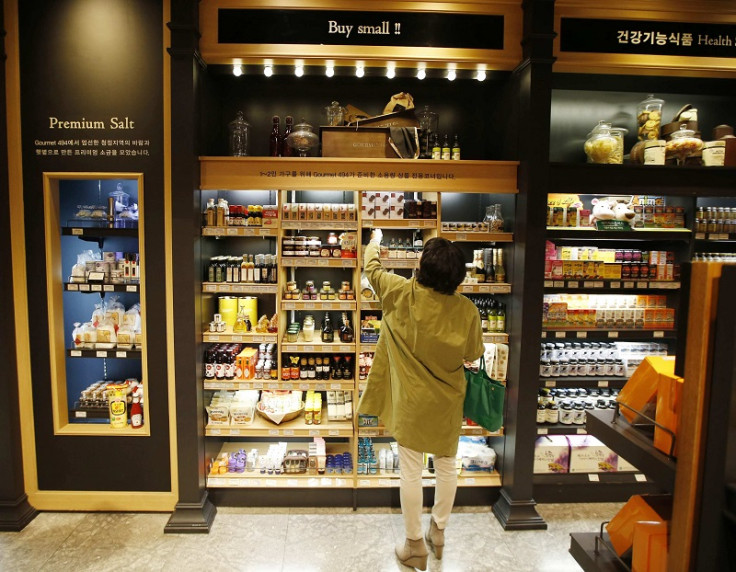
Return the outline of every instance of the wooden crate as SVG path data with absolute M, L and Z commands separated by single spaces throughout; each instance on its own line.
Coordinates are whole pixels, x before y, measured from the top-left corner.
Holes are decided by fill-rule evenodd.
M 320 130 L 322 157 L 386 158 L 399 158 L 389 143 L 389 127 L 351 127 L 343 126 L 337 127 L 322 126 Z

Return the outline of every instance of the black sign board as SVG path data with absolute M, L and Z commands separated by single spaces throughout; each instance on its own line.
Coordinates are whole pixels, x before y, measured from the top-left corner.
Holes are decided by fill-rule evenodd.
M 693 22 L 665 22 L 645 20 L 625 20 L 562 18 L 560 29 L 560 52 L 573 52 L 675 56 L 736 58 L 736 26 L 731 24 L 691 23 Z
M 504 46 L 504 17 L 499 15 L 443 14 L 403 12 L 378 12 L 315 10 L 260 10 L 229 8 L 218 10 L 218 42 L 222 44 L 288 44 L 457 48 L 492 50 L 502 50 Z

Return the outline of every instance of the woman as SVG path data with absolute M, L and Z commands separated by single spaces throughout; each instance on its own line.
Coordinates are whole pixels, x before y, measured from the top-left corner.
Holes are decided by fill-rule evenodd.
M 423 452 L 433 454 L 436 481 L 435 496 L 430 526 L 425 538 L 438 559 L 442 557 L 445 529 L 453 506 L 457 485 L 456 456 L 463 415 L 463 405 L 466 387 L 463 364 L 478 359 L 484 352 L 479 314 L 471 301 L 455 291 L 465 276 L 464 256 L 458 247 L 442 237 L 427 240 L 421 256 L 419 270 L 415 278 L 409 279 L 387 272 L 381 264 L 379 256 L 382 231 L 375 229 L 364 255 L 365 273 L 382 304 L 383 313 L 381 331 L 367 385 L 358 407 L 359 413 L 379 416 L 399 445 L 400 497 L 407 541 L 396 547 L 397 558 L 405 565 L 426 570 L 428 553 L 421 528 Z

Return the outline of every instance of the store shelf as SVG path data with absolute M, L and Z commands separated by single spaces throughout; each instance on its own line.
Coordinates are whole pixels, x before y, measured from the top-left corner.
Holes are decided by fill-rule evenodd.
M 360 303 L 361 310 L 382 310 L 381 302 L 378 300 L 362 300 Z
M 593 227 L 547 227 L 547 235 L 550 240 L 606 240 L 629 241 L 689 241 L 692 237 L 692 231 L 688 229 L 665 228 L 661 229 L 633 229 L 630 231 L 601 231 L 597 230 Z
M 493 161 L 467 160 L 457 161 L 363 158 L 307 157 L 242 157 L 204 156 L 200 159 L 200 189 L 206 190 L 277 189 L 292 189 L 295 185 L 294 173 L 298 174 L 300 190 L 331 190 L 422 192 L 449 192 L 456 188 L 466 193 L 518 194 L 517 181 L 518 161 Z M 392 176 L 398 173 L 404 176 Z
M 341 268 L 355 268 L 357 265 L 357 259 L 353 258 L 332 258 L 310 257 L 282 257 L 280 262 L 283 267 L 318 267 Z
M 651 482 L 646 475 L 640 472 L 612 472 L 610 473 L 570 473 L 548 474 L 534 474 L 533 479 L 534 485 L 567 485 L 565 486 L 607 484 L 628 485 Z
M 229 343 L 276 343 L 278 340 L 278 333 L 251 333 L 235 334 L 230 330 L 222 333 L 216 333 L 207 331 L 203 333 L 203 342 L 210 343 L 220 342 Z
M 601 545 L 597 550 L 596 545 L 596 538 L 600 535 L 597 533 L 571 533 L 571 540 L 570 553 L 584 572 L 630 572 L 630 569 L 623 565 L 614 554 L 605 547 Z
M 550 163 L 550 189 L 554 192 L 589 194 L 616 195 L 621 193 L 651 195 L 653 189 L 664 189 L 658 194 L 693 197 L 703 196 L 705 188 L 708 197 L 733 196 L 733 182 L 736 178 L 736 168 L 730 167 L 709 168 L 705 167 L 689 167 L 638 165 L 633 164 L 615 165 L 572 163 Z
M 282 310 L 335 311 L 355 311 L 357 307 L 357 302 L 353 300 L 349 301 L 295 301 L 282 301 L 281 306 Z
M 549 388 L 561 387 L 564 388 L 573 388 L 577 387 L 586 388 L 607 388 L 613 386 L 619 386 L 624 384 L 628 379 L 628 377 L 622 376 L 572 376 L 570 377 L 564 377 L 540 378 L 540 385 Z
M 280 348 L 282 352 L 286 353 L 291 352 L 298 353 L 302 352 L 307 353 L 322 353 L 326 352 L 339 353 L 354 353 L 356 348 L 356 343 L 341 343 L 336 333 L 335 336 L 335 342 L 329 343 L 322 342 L 319 336 L 319 332 L 315 330 L 314 340 L 310 343 L 303 340 L 303 332 L 299 332 L 296 343 L 287 342 L 286 339 L 282 339 Z
M 499 332 L 495 332 L 491 333 L 482 333 L 483 341 L 487 343 L 497 343 L 508 344 L 509 339 L 509 335 L 507 333 Z
M 319 220 L 283 220 L 281 223 L 281 228 L 287 230 L 325 230 L 329 231 L 334 230 L 358 230 L 358 222 L 356 221 Z
M 239 226 L 217 227 L 202 227 L 202 236 L 227 237 L 276 237 L 279 233 L 278 219 L 275 219 L 272 225 L 264 226 L 243 227 Z
M 93 293 L 120 292 L 127 292 L 138 293 L 140 289 L 140 285 L 136 283 L 134 284 L 106 284 L 84 283 L 64 283 L 64 290 L 70 292 Z
M 141 359 L 142 353 L 140 349 L 113 349 L 107 350 L 85 349 L 68 349 L 66 353 L 67 357 L 74 358 L 108 358 L 131 359 Z
M 409 259 L 393 259 L 381 258 L 380 261 L 381 265 L 385 268 L 402 269 L 400 268 L 415 269 L 419 268 L 419 258 Z
M 565 424 L 557 423 L 559 424 L 537 424 L 537 435 L 580 435 L 588 433 L 585 425 Z
M 93 239 L 111 237 L 123 237 L 138 238 L 138 228 L 109 228 L 101 226 L 85 226 L 80 221 L 80 226 L 71 226 L 61 227 L 61 234 L 64 236 L 75 236 L 83 238 L 89 238 Z
M 461 284 L 456 291 L 463 294 L 511 294 L 511 284 L 507 283 L 485 283 L 483 284 Z
M 461 435 L 468 436 L 504 436 L 503 428 L 495 432 L 491 432 L 479 426 L 472 426 L 464 425 L 461 430 Z M 391 437 L 391 433 L 382 425 L 374 427 L 358 427 L 358 436 L 363 437 Z
M 256 414 L 252 425 L 232 426 L 206 425 L 205 430 L 206 436 L 212 436 L 225 437 L 229 436 L 250 437 L 311 437 L 315 436 L 330 437 L 353 437 L 353 425 L 351 420 L 334 422 L 327 421 L 327 409 L 323 408 L 322 417 L 323 421 L 320 425 L 306 424 L 303 416 L 288 422 L 276 425 Z
M 460 232 L 442 230 L 439 234 L 442 237 L 452 241 L 467 242 L 503 242 L 508 243 L 513 242 L 513 233 L 507 232 L 494 233 L 488 232 L 458 231 Z
M 489 472 L 470 472 L 462 471 L 458 477 L 458 487 L 499 487 L 502 485 L 501 480 L 501 476 L 497 471 Z M 399 473 L 381 473 L 374 475 L 366 475 L 360 474 L 356 476 L 357 484 L 358 488 L 388 488 L 399 487 Z M 435 486 L 435 475 L 425 470 L 422 475 L 422 482 L 423 486 L 428 487 Z
M 672 491 L 674 487 L 676 465 L 675 461 L 655 448 L 650 437 L 641 431 L 633 427 L 621 416 L 615 416 L 615 411 L 594 411 L 587 414 L 587 428 L 589 433 L 597 438 L 636 467 L 666 490 Z
M 542 339 L 584 339 L 596 341 L 601 340 L 629 340 L 674 339 L 677 334 L 677 329 L 565 329 L 553 329 L 549 328 L 542 332 Z
M 736 244 L 736 235 L 725 233 L 695 233 L 694 237 L 696 242 L 697 243 L 702 242 L 707 243 L 732 244 Z
M 611 291 L 617 292 L 621 291 L 658 290 L 677 290 L 681 288 L 681 283 L 678 281 L 659 281 L 637 280 L 545 280 L 544 285 L 545 291 L 555 292 L 556 291 L 565 291 L 579 289 L 584 290 Z
M 354 380 L 290 380 L 286 381 L 280 380 L 261 380 L 234 380 L 228 381 L 204 380 L 204 390 L 247 390 L 254 389 L 259 390 L 263 389 L 270 390 L 301 390 L 305 391 L 310 390 L 318 391 L 335 390 L 344 390 L 351 391 L 355 389 Z
M 202 282 L 202 291 L 205 293 L 225 293 L 248 294 L 276 294 L 278 291 L 278 284 L 263 284 L 241 283 L 226 283 Z
M 229 473 L 214 475 L 207 474 L 207 488 L 354 488 L 354 467 L 353 473 L 343 474 L 326 473 L 321 474 L 301 473 L 291 473 L 269 474 L 258 469 L 241 473 Z M 265 442 L 237 442 L 224 442 L 219 453 L 232 453 L 242 448 L 249 454 L 252 449 L 258 449 L 259 454 L 265 454 L 270 444 Z M 346 444 L 329 443 L 327 447 L 327 454 L 341 454 L 350 451 L 350 446 Z M 308 450 L 308 442 L 289 442 L 286 450 Z
M 362 219 L 361 224 L 362 228 L 375 228 L 398 229 L 406 229 L 410 230 L 419 229 L 428 229 L 437 228 L 437 219 Z

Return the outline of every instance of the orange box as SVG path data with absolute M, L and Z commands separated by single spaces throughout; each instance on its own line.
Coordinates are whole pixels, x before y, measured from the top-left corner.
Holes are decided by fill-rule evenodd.
M 236 365 L 240 375 L 235 374 L 237 379 L 253 379 L 255 375 L 255 369 L 258 358 L 258 349 L 253 347 L 245 347 L 238 355 L 236 358 Z
M 637 523 L 642 521 L 653 522 L 663 522 L 671 519 L 672 495 L 634 495 L 611 520 L 606 526 L 612 546 L 620 557 L 632 549 L 634 541 L 634 530 Z
M 648 356 L 640 364 L 621 390 L 617 398 L 618 402 L 624 404 L 653 418 L 660 378 L 662 374 L 674 377 L 675 356 Z M 631 423 L 637 417 L 636 413 L 627 407 L 620 407 L 621 414 Z
M 668 523 L 659 521 L 639 521 L 634 526 L 634 531 L 632 557 L 632 572 L 666 572 L 668 556 Z
M 660 373 L 659 377 L 656 401 L 656 423 L 677 434 L 679 421 L 682 409 L 682 401 L 683 378 L 671 374 Z M 673 438 L 668 432 L 655 425 L 653 445 L 665 454 L 677 456 L 677 442 L 675 439 L 675 448 L 671 451 Z

